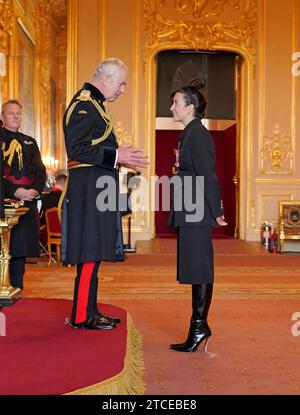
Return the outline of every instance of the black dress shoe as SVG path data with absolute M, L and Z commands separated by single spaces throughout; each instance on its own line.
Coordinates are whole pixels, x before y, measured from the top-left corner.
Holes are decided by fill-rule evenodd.
M 83 328 L 91 330 L 109 330 L 114 328 L 117 326 L 113 323 L 105 322 L 101 321 L 95 316 L 94 318 L 86 320 L 85 322 L 79 323 L 75 323 L 70 320 L 71 319 L 66 319 L 66 324 L 70 325 L 72 328 L 77 329 L 81 329 Z
M 115 317 L 111 317 L 103 315 L 101 312 L 98 312 L 96 315 L 97 319 L 105 323 L 108 323 L 119 324 L 121 320 L 119 318 Z

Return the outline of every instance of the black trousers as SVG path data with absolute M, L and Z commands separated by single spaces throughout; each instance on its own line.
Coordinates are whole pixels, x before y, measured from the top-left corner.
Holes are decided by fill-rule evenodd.
M 72 316 L 71 319 L 72 323 L 78 324 L 93 318 L 98 312 L 97 305 L 98 272 L 100 261 L 98 262 L 92 262 L 80 264 L 77 265 L 77 275 L 75 281 Z
M 22 289 L 23 291 L 23 278 L 25 271 L 25 265 L 26 257 L 12 257 L 10 260 L 9 266 L 9 270 L 10 282 L 11 286 Z

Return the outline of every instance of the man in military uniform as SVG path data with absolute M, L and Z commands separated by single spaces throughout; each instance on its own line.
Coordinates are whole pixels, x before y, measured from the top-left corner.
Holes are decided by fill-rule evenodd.
M 111 116 L 104 103 L 105 101 L 112 102 L 124 93 L 128 74 L 127 68 L 124 63 L 117 59 L 112 58 L 104 61 L 98 66 L 90 82 L 86 82 L 73 98 L 64 115 L 64 128 L 69 174 L 66 196 L 63 207 L 62 232 L 62 256 L 65 264 L 77 264 L 77 275 L 75 283 L 73 309 L 70 323 L 73 328 L 100 329 L 112 329 L 121 321 L 117 318 L 107 317 L 98 311 L 97 304 L 98 271 L 101 261 L 124 261 L 122 233 L 120 215 L 118 207 L 118 166 L 122 165 L 139 171 L 147 166 L 148 162 L 142 150 L 135 148 L 130 145 L 118 147 Z M 100 184 L 101 179 L 114 183 L 113 198 L 115 208 L 110 209 L 98 204 L 100 193 L 108 190 Z
M 9 268 L 10 281 L 12 286 L 23 289 L 23 278 L 25 271 L 25 265 L 26 257 L 39 257 L 39 227 L 36 198 L 42 193 L 46 179 L 46 170 L 43 164 L 38 146 L 35 139 L 19 132 L 22 119 L 22 105 L 16 100 L 9 100 L 2 105 L 1 112 L 1 119 L 3 124 L 1 141 L 4 143 L 3 156 L 3 163 L 2 174 L 4 178 L 4 193 L 5 197 L 24 201 L 24 206 L 30 210 L 19 219 L 19 223 L 12 229 L 10 245 L 10 254 L 11 256 Z

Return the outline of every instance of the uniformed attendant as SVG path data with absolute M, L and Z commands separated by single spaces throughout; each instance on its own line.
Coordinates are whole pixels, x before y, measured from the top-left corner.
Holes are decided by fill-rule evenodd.
M 4 179 L 4 193 L 5 197 L 19 200 L 24 200 L 24 206 L 30 209 L 25 215 L 21 216 L 17 225 L 13 227 L 11 234 L 10 249 L 11 258 L 9 268 L 10 281 L 12 286 L 23 289 L 23 278 L 25 271 L 25 265 L 26 257 L 39 257 L 39 220 L 36 199 L 42 193 L 46 179 L 46 170 L 43 164 L 38 146 L 35 139 L 19 132 L 22 119 L 22 105 L 16 100 L 11 99 L 3 104 L 1 110 L 1 117 L 3 125 L 2 134 L 2 139 L 5 146 L 3 152 L 3 165 L 2 172 Z
M 141 150 L 130 146 L 118 146 L 110 113 L 106 107 L 105 101 L 112 102 L 124 93 L 127 80 L 127 68 L 124 63 L 117 59 L 111 58 L 102 62 L 97 68 L 90 82 L 86 82 L 72 99 L 64 115 L 64 125 L 65 141 L 68 159 L 69 176 L 66 195 L 63 206 L 62 219 L 62 256 L 65 264 L 77 264 L 77 275 L 75 280 L 74 297 L 71 324 L 75 328 L 98 329 L 112 329 L 119 323 L 120 319 L 105 316 L 97 310 L 98 269 L 101 261 L 124 261 L 124 255 L 120 214 L 118 210 L 118 165 L 122 165 L 139 171 L 148 165 L 147 159 Z M 101 192 L 106 192 L 105 180 L 110 184 L 110 199 L 113 203 L 110 209 L 101 204 Z
M 214 276 L 213 249 L 211 234 L 211 229 L 219 225 L 226 226 L 218 182 L 215 172 L 215 151 L 212 139 L 208 131 L 201 122 L 206 106 L 206 101 L 197 86 L 184 86 L 173 92 L 173 104 L 170 109 L 173 115 L 173 119 L 178 122 L 182 122 L 185 127 L 180 137 L 177 155 L 177 162 L 179 182 L 174 192 L 174 201 L 178 201 L 177 190 L 182 201 L 182 209 L 172 209 L 169 220 L 169 225 L 178 228 L 177 247 L 177 278 L 181 284 L 192 284 L 192 315 L 187 340 L 183 343 L 170 345 L 171 349 L 184 352 L 192 352 L 196 351 L 201 342 L 205 341 L 205 347 L 211 334 L 207 321 L 208 313 L 212 297 Z M 192 210 L 194 200 L 203 201 L 203 217 L 199 212 L 196 218 L 198 205 Z M 204 177 L 204 188 L 197 182 L 196 177 Z M 203 198 L 195 196 L 200 192 L 204 192 Z

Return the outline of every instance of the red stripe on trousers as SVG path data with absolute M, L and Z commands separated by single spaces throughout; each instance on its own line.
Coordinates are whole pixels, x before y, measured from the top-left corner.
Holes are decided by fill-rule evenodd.
M 84 322 L 87 318 L 87 309 L 89 293 L 91 277 L 92 277 L 93 271 L 96 262 L 90 262 L 88 263 L 84 263 L 81 272 L 79 285 L 78 292 L 76 312 L 75 323 L 80 324 L 78 323 Z

